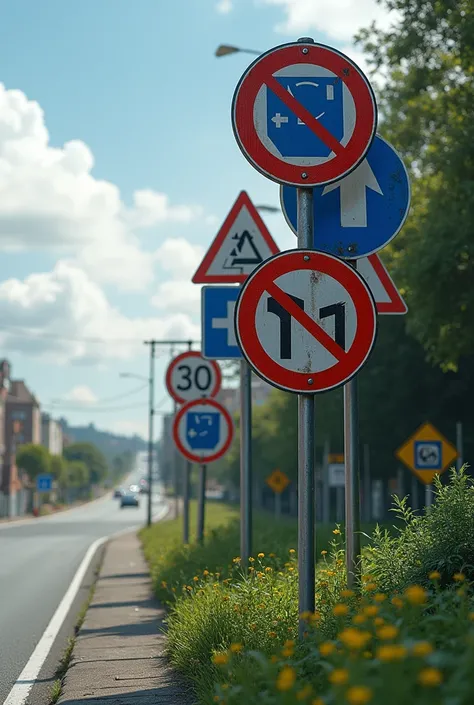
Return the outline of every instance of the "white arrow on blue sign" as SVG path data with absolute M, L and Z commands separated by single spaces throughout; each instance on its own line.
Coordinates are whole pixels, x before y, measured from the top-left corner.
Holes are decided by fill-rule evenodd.
M 201 354 L 203 358 L 216 360 L 231 359 L 242 359 L 242 354 L 236 340 L 234 325 L 234 312 L 236 301 L 240 291 L 240 287 L 234 286 L 203 286 L 201 292 L 202 349 Z
M 346 177 L 329 185 L 314 188 L 314 248 L 345 259 L 356 259 L 368 256 L 380 250 L 397 235 L 404 223 L 408 214 L 410 202 L 410 188 L 408 174 L 402 160 L 394 148 L 377 134 L 368 152 L 367 156 L 357 168 Z M 297 233 L 297 196 L 295 187 L 283 185 L 279 191 L 283 213 L 291 229 Z
M 49 492 L 52 490 L 53 478 L 52 474 L 45 474 L 41 475 L 37 475 L 36 482 L 37 491 L 42 492 Z

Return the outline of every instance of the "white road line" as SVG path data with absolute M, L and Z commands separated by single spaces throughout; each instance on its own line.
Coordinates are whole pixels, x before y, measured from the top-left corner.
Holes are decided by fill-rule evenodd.
M 88 549 L 69 587 L 44 632 L 32 654 L 2 705 L 24 705 L 34 685 L 59 632 L 72 606 L 91 561 L 97 549 L 109 540 L 126 533 L 130 533 L 138 527 L 131 526 L 107 536 L 97 539 Z M 168 511 L 169 507 L 166 503 L 159 512 L 152 517 L 157 522 L 164 517 Z

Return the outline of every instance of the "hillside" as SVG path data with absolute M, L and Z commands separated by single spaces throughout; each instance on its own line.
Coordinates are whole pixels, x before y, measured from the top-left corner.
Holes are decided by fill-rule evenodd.
M 116 456 L 128 451 L 135 453 L 146 450 L 147 444 L 145 440 L 137 435 L 129 436 L 112 434 L 112 433 L 98 429 L 92 423 L 86 426 L 70 427 L 65 417 L 58 420 L 63 429 L 64 434 L 67 436 L 70 442 L 89 442 L 97 446 L 103 453 L 108 460 L 112 460 Z

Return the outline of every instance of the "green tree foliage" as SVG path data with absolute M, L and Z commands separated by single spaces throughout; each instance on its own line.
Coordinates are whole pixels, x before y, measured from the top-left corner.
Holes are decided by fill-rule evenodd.
M 64 457 L 56 455 L 52 455 L 50 458 L 51 466 L 51 472 L 58 483 L 61 487 L 67 486 L 67 463 Z
M 64 456 L 67 461 L 79 461 L 84 463 L 87 467 L 89 471 L 91 484 L 99 484 L 105 479 L 108 469 L 107 463 L 104 456 L 97 447 L 89 443 L 74 443 L 64 449 Z
M 89 469 L 85 462 L 76 460 L 74 461 L 70 461 L 67 465 L 67 486 L 80 489 L 86 488 L 90 482 L 90 474 Z
M 16 457 L 16 461 L 18 468 L 24 471 L 32 482 L 39 474 L 48 474 L 51 470 L 51 457 L 47 449 L 43 446 L 31 443 L 23 445 L 17 450 Z
M 377 96 L 382 116 L 381 131 L 400 151 L 411 171 L 413 196 L 410 220 L 391 247 L 391 267 L 397 283 L 403 285 L 410 309 L 407 321 L 409 330 L 423 345 L 432 360 L 448 369 L 455 369 L 462 357 L 474 354 L 474 288 L 472 284 L 474 273 L 474 122 L 471 115 L 474 102 L 474 6 L 471 0 L 381 0 L 387 10 L 395 10 L 399 18 L 392 29 L 382 32 L 373 26 L 359 33 L 359 41 L 371 59 L 374 78 L 383 73 L 387 82 Z

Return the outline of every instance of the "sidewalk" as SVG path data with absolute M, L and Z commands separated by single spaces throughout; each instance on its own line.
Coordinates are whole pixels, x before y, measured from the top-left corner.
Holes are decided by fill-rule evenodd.
M 192 705 L 193 699 L 169 665 L 164 654 L 165 636 L 159 631 L 166 612 L 153 597 L 147 565 L 142 555 L 140 543 L 135 534 L 127 534 L 111 541 L 108 545 L 93 599 L 77 638 L 71 663 L 64 681 L 62 694 L 58 702 L 62 705 L 75 705 L 81 703 L 93 705 Z

